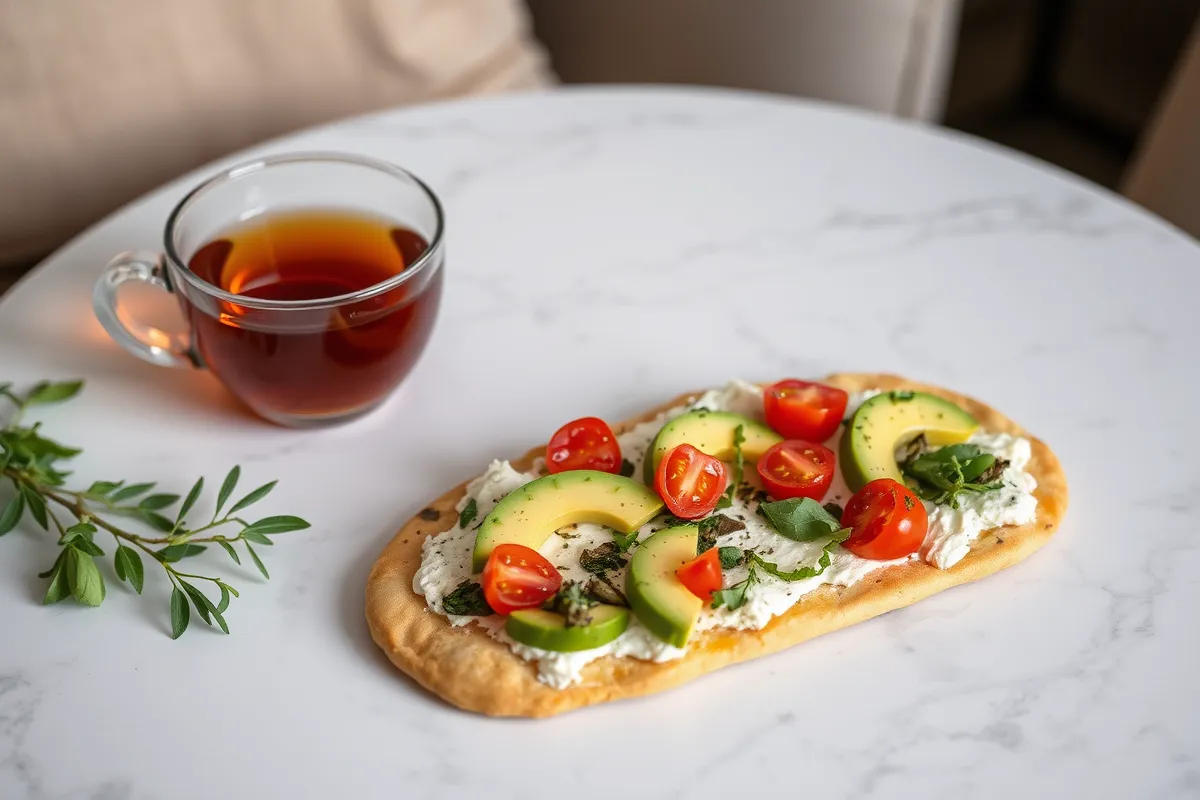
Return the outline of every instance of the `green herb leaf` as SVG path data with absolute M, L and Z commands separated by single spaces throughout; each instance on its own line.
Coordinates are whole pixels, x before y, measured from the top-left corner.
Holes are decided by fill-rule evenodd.
M 905 461 L 902 468 L 906 476 L 911 479 L 914 491 L 924 499 L 930 502 L 958 507 L 958 498 L 962 493 L 991 491 L 1001 488 L 1003 482 L 996 480 L 1008 463 L 996 459 L 994 455 L 982 451 L 976 444 L 953 444 L 933 451 L 922 452 Z
M 253 530 L 248 529 L 241 532 L 241 537 L 246 540 L 268 546 L 272 546 L 275 543 L 263 534 Z
M 248 494 L 236 503 L 229 511 L 227 516 L 231 516 L 241 510 L 263 499 L 276 485 L 278 481 L 272 481 L 259 487 Z
M 236 564 L 240 565 L 241 563 L 240 558 L 236 551 L 229 542 L 222 540 L 217 540 L 217 543 L 226 551 Z
M 237 484 L 240 477 L 240 465 L 235 465 L 226 476 L 221 486 L 218 494 L 216 507 L 214 513 L 214 520 L 218 516 L 231 495 Z
M 119 545 L 114 558 L 114 566 L 117 577 L 123 581 L 128 581 L 138 594 L 142 594 L 144 583 L 144 568 L 140 557 L 136 550 L 126 546 Z
M 90 539 L 80 538 L 73 542 L 71 547 L 76 548 L 89 555 L 95 557 L 104 557 L 104 551 L 94 544 Z
M 264 578 L 269 579 L 269 574 L 265 566 L 248 541 L 244 542 L 244 544 L 256 566 L 262 574 Z
M 178 580 L 183 587 L 185 592 L 190 598 L 195 609 L 205 623 L 211 626 L 214 616 L 219 617 L 219 613 L 213 603 L 195 586 L 181 579 Z M 222 625 L 223 630 L 228 633 L 227 627 Z
M 148 483 L 144 483 L 132 484 L 124 487 L 113 493 L 110 499 L 114 502 L 121 502 L 130 499 L 153 489 L 156 484 L 152 482 Z
M 193 506 L 199 497 L 203 489 L 204 482 L 204 478 L 200 477 L 189 492 L 178 512 L 175 520 L 174 527 L 177 528 L 183 523 L 184 517 Z
M 715 514 L 702 520 L 698 523 L 699 533 L 697 554 L 701 555 L 716 544 L 718 537 L 733 532 L 745 529 L 744 523 L 726 515 Z
M 746 557 L 745 553 L 739 548 L 731 546 L 718 547 L 718 554 L 722 569 L 731 569 L 741 564 L 745 561 Z
M 138 503 L 139 510 L 154 511 L 170 506 L 179 500 L 179 496 L 172 494 L 155 494 L 147 497 Z
M 167 563 L 174 563 L 179 561 L 184 558 L 198 555 L 206 550 L 205 546 L 191 543 L 179 543 L 181 544 L 170 545 L 155 551 L 154 555 L 160 562 Z
M 767 561 L 752 551 L 747 552 L 749 559 L 756 565 L 771 575 L 786 581 L 797 581 L 819 576 L 831 564 L 831 549 L 850 537 L 852 530 L 847 528 L 838 530 L 825 545 L 816 567 L 799 567 L 792 570 L 783 570 L 777 564 Z
M 480 584 L 468 579 L 463 581 L 450 593 L 442 598 L 442 609 L 448 614 L 460 616 L 487 616 L 494 613 L 486 601 L 483 590 Z
M 574 581 L 568 581 L 563 583 L 556 595 L 543 605 L 544 609 L 560 614 L 565 617 L 565 627 L 581 627 L 591 624 L 592 620 L 591 609 L 598 605 L 598 601 L 588 595 L 583 585 Z
M 50 582 L 42 602 L 46 605 L 54 604 L 59 602 L 70 594 L 70 587 L 65 563 L 67 551 L 63 549 L 54 565 L 48 573 L 43 573 L 38 577 L 50 577 Z
M 99 606 L 105 597 L 105 588 L 102 576 L 92 556 L 70 545 L 66 550 L 67 555 L 65 567 L 71 593 L 79 604 L 91 606 Z
M 190 620 L 190 612 L 187 598 L 179 588 L 175 586 L 171 595 L 170 607 L 172 634 L 172 639 L 178 639 L 187 628 Z
M 629 460 L 623 458 L 619 474 L 624 477 L 632 477 L 635 471 L 635 465 Z
M 14 529 L 19 522 L 25 510 L 25 499 L 23 494 L 18 491 L 9 501 L 0 513 L 0 537 Z
M 622 553 L 627 553 L 638 540 L 638 531 L 633 531 L 628 534 L 623 534 L 615 530 L 611 531 L 613 540 L 620 549 Z
M 230 587 L 222 583 L 217 583 L 221 591 L 221 598 L 217 608 L 218 612 L 223 614 L 227 609 L 229 605 L 231 596 Z
M 259 534 L 275 534 L 305 529 L 311 526 L 308 522 L 296 516 L 280 515 L 260 519 L 242 530 L 243 537 L 248 532 Z
M 65 530 L 57 543 L 62 546 L 74 543 L 78 540 L 85 540 L 90 541 L 97 529 L 92 525 L 88 523 L 78 523 Z
M 39 494 L 24 483 L 20 483 L 19 492 L 24 496 L 25 504 L 30 513 L 43 530 L 48 530 L 49 522 L 45 500 Z
M 79 393 L 83 386 L 82 380 L 55 383 L 43 382 L 36 385 L 24 401 L 27 405 L 50 404 L 65 401 Z
M 731 610 L 735 610 L 746 604 L 749 588 L 759 580 L 752 566 L 749 572 L 747 578 L 731 587 L 714 592 L 711 607 L 715 609 L 725 607 Z
M 478 512 L 476 498 L 470 498 L 462 510 L 459 517 L 459 527 L 464 530 L 470 522 L 475 519 Z
M 776 502 L 764 503 L 759 508 L 778 533 L 792 540 L 802 542 L 811 542 L 827 536 L 841 528 L 840 521 L 832 515 L 816 501 L 810 498 L 793 498 Z

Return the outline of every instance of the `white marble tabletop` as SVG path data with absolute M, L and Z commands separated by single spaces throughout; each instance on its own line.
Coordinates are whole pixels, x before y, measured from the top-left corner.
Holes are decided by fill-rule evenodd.
M 440 105 L 357 119 L 269 144 L 258 152 L 334 148 L 391 159 L 423 175 L 446 202 L 449 224 L 446 300 L 430 349 L 403 389 L 377 413 L 342 428 L 302 432 L 273 427 L 241 412 L 207 373 L 159 369 L 128 356 L 103 336 L 89 309 L 90 286 L 102 264 L 120 249 L 157 247 L 167 210 L 208 168 L 138 201 L 61 249 L 0 302 L 0 378 L 26 384 L 40 378 L 86 377 L 83 396 L 39 415 L 52 435 L 87 448 L 76 464 L 76 479 L 157 478 L 181 492 L 200 473 L 214 483 L 236 462 L 248 483 L 282 479 L 262 512 L 303 514 L 314 523 L 267 552 L 270 583 L 210 552 L 197 559 L 243 589 L 229 613 L 230 636 L 200 628 L 169 639 L 166 580 L 150 572 L 141 599 L 109 575 L 108 598 L 100 609 L 39 604 L 55 543 L 28 525 L 0 540 L 0 798 L 412 797 L 564 798 L 741 796 L 872 797 L 1174 797 L 1200 794 L 1200 535 L 1199 412 L 1200 246 L 1113 195 L 1038 162 L 960 135 L 824 105 L 711 90 L 591 89 Z M 589 413 L 620 419 L 685 390 L 727 380 L 819 375 L 833 370 L 894 371 L 977 395 L 1013 416 L 1057 449 L 1071 482 L 1072 504 L 1059 534 L 1029 561 L 1007 572 L 663 695 L 589 709 L 542 722 L 493 720 L 455 711 L 394 671 L 367 636 L 362 587 L 373 559 L 398 526 L 446 488 L 543 440 L 562 421 Z

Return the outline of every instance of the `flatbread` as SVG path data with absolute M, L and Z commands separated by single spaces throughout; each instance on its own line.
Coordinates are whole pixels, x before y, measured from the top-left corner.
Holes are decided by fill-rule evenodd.
M 453 527 L 458 517 L 454 507 L 464 494 L 466 483 L 454 488 L 427 506 L 439 513 L 436 519 L 427 511 L 408 522 L 384 549 L 371 571 L 366 588 L 366 616 L 373 639 L 396 666 L 426 688 L 459 708 L 494 716 L 546 717 L 592 704 L 640 696 L 671 689 L 727 665 L 786 649 L 816 636 L 898 609 L 951 587 L 977 580 L 1021 561 L 1043 545 L 1058 527 L 1068 504 L 1067 482 L 1058 460 L 1048 447 L 999 412 L 964 395 L 887 374 L 836 374 L 822 381 L 848 391 L 908 389 L 925 391 L 953 401 L 978 419 L 983 430 L 1026 436 L 1032 442 L 1032 457 L 1027 469 L 1036 479 L 1037 517 L 1031 524 L 993 529 L 978 537 L 967 556 L 946 571 L 918 561 L 881 569 L 849 587 L 824 586 L 804 596 L 795 606 L 760 630 L 715 629 L 694 635 L 685 658 L 659 663 L 606 655 L 583 668 L 581 682 L 559 690 L 537 681 L 536 665 L 522 659 L 474 625 L 453 627 L 445 616 L 428 610 L 424 598 L 412 589 L 414 575 L 420 564 L 423 539 Z M 617 434 L 697 397 L 689 393 L 612 428 Z M 513 464 L 525 472 L 545 448 L 537 447 Z

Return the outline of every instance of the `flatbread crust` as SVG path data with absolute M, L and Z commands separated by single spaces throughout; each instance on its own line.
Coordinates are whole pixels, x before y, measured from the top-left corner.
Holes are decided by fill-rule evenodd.
M 711 630 L 696 635 L 685 658 L 661 663 L 607 656 L 585 666 L 580 683 L 558 690 L 537 681 L 535 665 L 522 659 L 474 625 L 453 627 L 444 616 L 428 610 L 424 598 L 413 591 L 413 577 L 420 564 L 423 539 L 453 526 L 457 518 L 455 505 L 465 492 L 465 482 L 427 506 L 440 513 L 436 519 L 427 511 L 409 521 L 379 555 L 366 585 L 366 616 L 373 639 L 396 666 L 426 688 L 460 708 L 495 716 L 546 717 L 592 704 L 650 694 L 673 688 L 727 665 L 786 649 L 813 637 L 898 609 L 951 587 L 979 579 L 1017 563 L 1042 546 L 1058 527 L 1068 504 L 1067 482 L 1058 460 L 1048 447 L 1001 413 L 974 399 L 939 388 L 884 374 L 836 374 L 823 381 L 849 391 L 907 389 L 926 391 L 953 401 L 976 417 L 984 430 L 1024 435 L 1032 442 L 1032 458 L 1027 469 L 1036 478 L 1037 518 L 1032 524 L 996 528 L 981 535 L 965 558 L 946 571 L 917 561 L 886 568 L 849 587 L 825 586 L 803 597 L 795 606 L 760 630 Z M 618 434 L 696 396 L 690 393 L 613 428 Z M 514 463 L 515 468 L 526 471 L 545 448 L 539 446 Z

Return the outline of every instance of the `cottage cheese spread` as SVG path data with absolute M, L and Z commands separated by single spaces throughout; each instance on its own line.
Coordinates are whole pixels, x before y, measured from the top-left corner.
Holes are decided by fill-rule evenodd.
M 996 526 L 1031 522 L 1036 515 L 1035 481 L 1026 469 L 1032 453 L 1028 439 L 978 432 L 969 441 L 1009 462 L 1001 490 L 961 496 L 958 509 L 925 503 L 929 516 L 929 532 L 918 554 L 892 561 L 876 561 L 860 558 L 838 546 L 834 548 L 830 566 L 820 576 L 792 583 L 758 571 L 759 581 L 750 587 L 745 604 L 736 609 L 704 609 L 695 630 L 716 628 L 759 629 L 792 607 L 801 597 L 823 585 L 848 586 L 881 569 L 920 558 L 944 570 L 961 560 L 982 532 Z M 583 666 L 608 654 L 661 662 L 682 657 L 687 650 L 669 645 L 656 638 L 634 618 L 622 636 L 599 648 L 569 653 L 541 650 L 514 642 L 505 634 L 503 616 L 475 617 L 447 615 L 453 625 L 477 624 L 498 640 L 506 642 L 517 655 L 536 664 L 540 681 L 561 689 L 579 680 Z M 470 576 L 475 530 L 457 526 L 424 542 L 421 565 L 414 578 L 414 590 L 425 597 L 431 610 L 443 614 L 442 598 Z M 618 437 L 623 455 L 635 465 L 634 476 L 641 475 L 642 461 L 653 438 L 665 422 L 692 408 L 732 411 L 762 421 L 762 393 L 760 387 L 735 380 L 722 388 L 707 392 L 687 406 L 678 406 Z M 785 570 L 816 563 L 823 544 L 795 542 L 780 535 L 756 512 L 757 502 L 735 499 L 722 513 L 744 522 L 746 528 L 718 537 L 717 545 L 753 549 Z M 507 461 L 493 461 L 485 472 L 469 484 L 458 508 L 459 512 L 473 498 L 477 505 L 477 519 L 483 519 L 506 494 L 544 474 L 544 462 L 538 458 L 529 472 L 518 472 Z M 612 540 L 609 530 L 597 525 L 581 524 L 552 534 L 540 550 L 562 573 L 564 580 L 586 581 L 590 576 L 579 564 L 580 552 Z M 838 469 L 825 501 L 844 505 L 851 495 Z M 731 586 L 747 577 L 748 566 L 725 570 L 725 586 Z M 639 540 L 666 526 L 661 516 L 640 529 Z M 851 394 L 847 414 L 877 391 Z M 841 428 L 825 445 L 837 452 Z M 624 571 L 614 579 L 623 586 Z

